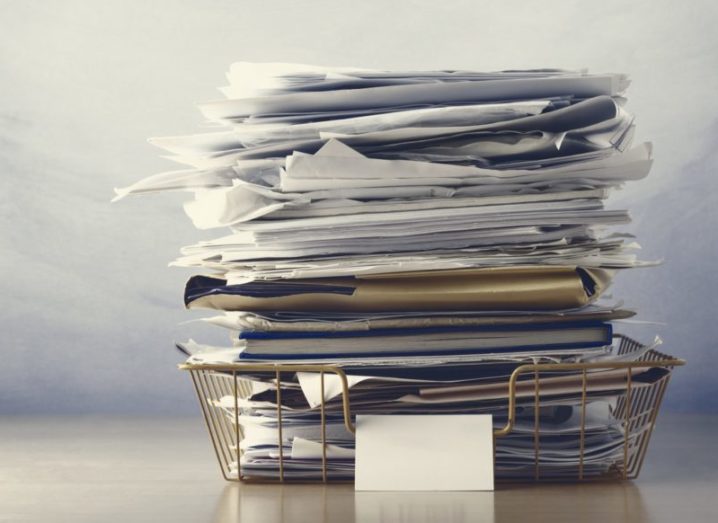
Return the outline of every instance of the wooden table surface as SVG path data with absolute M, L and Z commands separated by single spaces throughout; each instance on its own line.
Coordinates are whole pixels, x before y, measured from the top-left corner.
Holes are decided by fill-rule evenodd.
M 222 479 L 200 417 L 182 418 L 81 418 L 0 417 L 0 522 L 164 522 L 313 522 L 460 522 L 597 522 L 606 523 L 651 521 L 682 522 L 718 522 L 718 416 L 660 414 L 641 476 L 635 481 L 597 484 L 499 485 L 494 493 L 471 493 L 354 492 L 352 485 L 255 485 L 227 483 Z

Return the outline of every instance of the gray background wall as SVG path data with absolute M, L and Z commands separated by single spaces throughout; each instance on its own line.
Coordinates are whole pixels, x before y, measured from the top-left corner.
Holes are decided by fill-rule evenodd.
M 577 2 L 389 1 L 93 1 L 17 1 L 0 1 L 0 277 L 2 358 L 0 362 L 0 413 L 196 413 L 188 378 L 173 368 L 181 359 L 171 342 L 191 335 L 205 342 L 224 342 L 224 334 L 200 325 L 178 325 L 194 316 L 181 308 L 181 291 L 188 272 L 165 267 L 181 246 L 211 235 L 195 232 L 181 210 L 182 195 L 137 198 L 111 205 L 112 188 L 173 167 L 145 142 L 145 137 L 195 132 L 201 120 L 192 102 L 216 98 L 227 66 L 234 61 L 280 61 L 402 69 L 460 68 L 486 70 L 545 67 L 588 68 L 596 72 L 629 72 L 633 79 L 629 107 L 638 115 L 638 139 L 654 140 L 656 162 L 650 178 L 615 194 L 613 206 L 630 205 L 646 259 L 666 258 L 661 268 L 628 271 L 620 276 L 613 293 L 640 309 L 640 319 L 664 321 L 666 326 L 644 325 L 624 329 L 647 341 L 660 332 L 666 352 L 686 358 L 690 365 L 677 371 L 667 398 L 668 409 L 718 412 L 718 388 L 713 365 L 716 350 L 718 159 L 718 47 L 716 2 L 624 1 Z

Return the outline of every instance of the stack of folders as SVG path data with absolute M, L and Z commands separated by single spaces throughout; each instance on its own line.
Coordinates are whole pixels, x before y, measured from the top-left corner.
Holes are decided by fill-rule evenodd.
M 491 413 L 497 428 L 507 420 L 507 377 L 522 363 L 633 360 L 648 348 L 617 354 L 611 323 L 635 314 L 602 296 L 617 270 L 638 266 L 633 239 L 614 227 L 630 222 L 628 212 L 603 207 L 610 189 L 647 176 L 651 165 L 651 144 L 632 144 L 634 118 L 624 107 L 628 78 L 621 74 L 597 74 L 549 69 L 484 73 L 469 71 L 388 71 L 281 64 L 236 63 L 230 68 L 224 99 L 199 105 L 216 131 L 151 140 L 188 168 L 152 176 L 118 191 L 118 195 L 183 189 L 195 193 L 184 209 L 198 229 L 230 227 L 229 233 L 185 248 L 173 265 L 202 269 L 185 286 L 186 307 L 223 311 L 204 320 L 230 330 L 233 343 L 228 348 L 182 343 L 191 363 L 258 362 L 332 364 L 347 373 L 353 413 L 390 414 Z M 541 375 L 540 427 L 542 476 L 575 477 L 578 453 L 579 416 L 586 423 L 582 463 L 584 475 L 603 474 L 623 458 L 623 429 L 610 408 L 626 382 L 626 371 L 600 371 L 589 380 L 587 409 L 580 415 L 581 375 Z M 320 382 L 317 373 L 298 372 L 282 377 L 283 469 L 285 478 L 321 478 Z M 239 399 L 243 477 L 277 477 L 279 466 L 276 379 L 257 373 L 250 397 Z M 511 435 L 496 441 L 496 477 L 521 477 L 534 473 L 534 378 L 529 375 L 517 383 L 518 419 Z M 352 478 L 354 471 L 354 436 L 344 428 L 339 377 L 325 373 L 328 478 Z M 668 371 L 636 369 L 631 377 L 636 387 L 658 380 Z M 235 397 L 225 397 L 214 405 L 234 419 Z

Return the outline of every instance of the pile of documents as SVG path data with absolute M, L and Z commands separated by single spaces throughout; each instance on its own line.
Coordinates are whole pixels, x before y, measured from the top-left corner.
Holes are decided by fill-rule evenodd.
M 348 376 L 352 414 L 426 414 L 491 413 L 497 429 L 507 423 L 507 377 L 523 363 L 633 360 L 644 354 L 649 347 L 618 351 L 612 322 L 635 314 L 602 296 L 616 271 L 640 265 L 632 238 L 615 228 L 630 221 L 628 212 L 603 206 L 610 190 L 649 174 L 652 146 L 632 143 L 635 119 L 624 107 L 628 78 L 620 74 L 601 75 L 551 69 L 484 73 L 469 71 L 384 71 L 283 64 L 236 63 L 229 69 L 226 99 L 199 104 L 203 114 L 216 129 L 202 134 L 151 139 L 187 168 L 152 176 L 117 192 L 118 196 L 180 189 L 195 193 L 184 209 L 198 229 L 229 228 L 229 233 L 185 248 L 173 265 L 200 269 L 185 285 L 186 308 L 222 311 L 204 320 L 230 330 L 232 345 L 214 348 L 191 341 L 180 345 L 192 363 L 248 362 L 326 364 L 341 368 Z M 322 477 L 321 406 L 324 402 L 328 477 L 351 478 L 354 472 L 354 435 L 344 427 L 341 381 L 335 374 L 325 373 L 323 387 L 317 372 L 285 372 L 279 384 L 274 373 L 257 372 L 242 376 L 252 381 L 252 394 L 237 401 L 230 395 L 213 405 L 233 420 L 236 407 L 243 432 L 241 466 L 242 476 L 278 477 L 280 454 L 286 478 Z M 535 471 L 535 419 L 540 419 L 540 465 L 543 476 L 576 476 L 580 417 L 585 423 L 583 474 L 603 474 L 623 459 L 624 432 L 611 407 L 626 384 L 626 371 L 591 372 L 586 410 L 580 416 L 581 374 L 540 375 L 541 412 L 534 412 L 534 376 L 518 380 L 516 427 L 496 447 L 496 477 L 523 477 Z M 631 377 L 636 387 L 659 380 L 667 371 L 638 369 Z M 282 414 L 281 447 L 278 440 L 277 397 Z

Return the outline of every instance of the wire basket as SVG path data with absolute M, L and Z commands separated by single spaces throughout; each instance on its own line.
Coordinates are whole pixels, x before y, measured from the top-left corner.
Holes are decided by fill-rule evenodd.
M 497 473 L 497 480 L 508 479 L 515 481 L 557 481 L 556 477 L 542 473 L 541 456 L 542 450 L 540 414 L 546 394 L 542 394 L 541 375 L 574 375 L 580 382 L 580 395 L 575 402 L 580 414 L 580 429 L 577 436 L 578 459 L 573 473 L 560 477 L 558 481 L 616 480 L 634 479 L 639 475 L 659 409 L 673 368 L 686 362 L 651 349 L 635 361 L 623 362 L 570 363 L 543 363 L 519 365 L 506 381 L 506 424 L 494 430 L 494 456 L 501 439 L 511 436 L 515 428 L 518 403 L 533 407 L 533 466 L 507 478 Z M 182 364 L 179 369 L 188 371 L 192 379 L 210 437 L 223 476 L 227 481 L 275 482 L 335 482 L 328 472 L 327 441 L 326 435 L 327 421 L 326 403 L 323 399 L 319 407 L 321 442 L 321 476 L 314 480 L 287 478 L 285 473 L 286 457 L 283 450 L 282 381 L 297 372 L 314 372 L 320 375 L 320 397 L 324 398 L 325 375 L 334 374 L 341 382 L 341 411 L 345 428 L 350 433 L 355 433 L 355 415 L 361 411 L 352 409 L 350 391 L 346 375 L 340 367 L 331 365 L 242 363 L 226 364 Z M 276 478 L 258 478 L 244 474 L 241 465 L 241 445 L 244 435 L 240 422 L 240 401 L 252 393 L 252 385 L 246 378 L 250 375 L 265 375 L 276 380 L 276 411 L 278 439 L 278 465 Z M 621 457 L 608 468 L 597 473 L 586 468 L 586 408 L 591 396 L 593 373 L 601 370 L 626 371 L 620 391 L 612 392 L 617 398 L 611 409 L 613 418 L 619 421 L 623 437 Z M 638 369 L 664 369 L 668 371 L 653 383 L 637 385 L 631 376 Z M 621 355 L 642 349 L 641 344 L 625 336 L 616 336 L 619 340 L 617 354 Z M 221 399 L 232 398 L 235 406 L 229 411 L 221 406 Z M 522 387 L 521 399 L 517 391 L 519 383 Z M 525 389 L 531 387 L 529 395 Z

